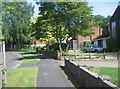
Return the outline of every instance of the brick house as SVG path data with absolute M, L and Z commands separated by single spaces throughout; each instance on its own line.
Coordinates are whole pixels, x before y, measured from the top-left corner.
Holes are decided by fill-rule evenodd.
M 102 29 L 99 29 L 99 27 L 95 27 L 93 28 L 94 30 L 93 29 L 94 34 L 90 36 L 85 36 L 87 37 L 79 35 L 75 37 L 71 37 L 73 38 L 71 39 L 69 45 L 69 49 L 73 50 L 74 49 L 79 49 L 83 47 L 83 44 L 85 40 L 91 40 L 91 41 L 97 37 L 101 35 L 102 35 Z
M 108 43 L 107 44 L 107 39 L 112 38 L 114 40 L 116 40 L 117 38 L 118 42 L 117 44 L 120 45 L 119 41 L 120 43 L 120 3 L 119 1 L 118 6 L 115 11 L 110 20 L 109 23 L 107 23 L 103 30 L 103 33 L 101 34 L 104 34 L 99 37 L 94 39 L 93 38 L 94 44 L 98 42 L 96 41 L 100 41 L 103 42 L 102 45 L 102 47 L 106 47 L 107 49 L 107 45 L 111 45 Z M 103 45 L 104 43 L 105 45 L 106 46 Z
M 47 42 L 42 42 L 38 40 L 34 41 L 33 47 L 34 46 L 39 47 L 37 46 L 43 47 L 47 45 Z

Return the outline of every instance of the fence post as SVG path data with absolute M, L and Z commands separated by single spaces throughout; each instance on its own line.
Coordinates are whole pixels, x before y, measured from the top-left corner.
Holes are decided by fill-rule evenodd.
M 106 59 L 106 54 L 107 53 L 103 52 L 103 58 Z
M 118 51 L 117 53 L 117 58 L 119 61 L 119 57 L 120 53 Z
M 76 59 L 77 54 L 76 56 L 76 50 L 74 50 L 75 61 L 77 58 Z
M 89 54 L 89 58 L 91 61 L 92 58 L 91 51 Z

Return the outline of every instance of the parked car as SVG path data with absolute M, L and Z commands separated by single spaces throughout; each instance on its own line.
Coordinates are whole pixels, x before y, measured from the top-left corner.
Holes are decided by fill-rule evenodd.
M 84 47 L 82 50 L 85 52 L 105 52 L 106 50 L 106 48 L 100 47 L 88 46 Z

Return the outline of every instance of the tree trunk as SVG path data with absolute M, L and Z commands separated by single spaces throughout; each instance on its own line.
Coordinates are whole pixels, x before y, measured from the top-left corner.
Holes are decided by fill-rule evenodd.
M 61 40 L 58 42 L 59 46 L 59 52 L 60 54 L 58 58 L 59 59 L 61 60 L 62 58 L 62 48 L 61 44 L 62 46 L 62 41 Z
M 69 43 L 71 43 L 67 40 L 69 39 L 67 37 L 66 44 L 67 42 L 66 52 L 68 52 L 69 47 Z

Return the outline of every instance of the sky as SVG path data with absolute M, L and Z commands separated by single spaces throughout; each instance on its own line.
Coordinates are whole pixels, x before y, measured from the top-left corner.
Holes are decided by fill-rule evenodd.
M 108 17 L 106 16 L 111 15 L 112 16 L 116 9 L 118 5 L 118 3 L 120 0 L 87 0 L 88 2 L 88 6 L 92 6 L 93 8 L 93 12 L 92 10 L 94 16 L 95 15 L 101 15 L 105 17 Z M 35 4 L 34 0 L 27 0 L 28 2 L 32 2 L 32 3 L 35 7 L 34 12 L 35 12 L 33 17 L 37 16 L 38 12 L 38 8 L 39 6 Z

